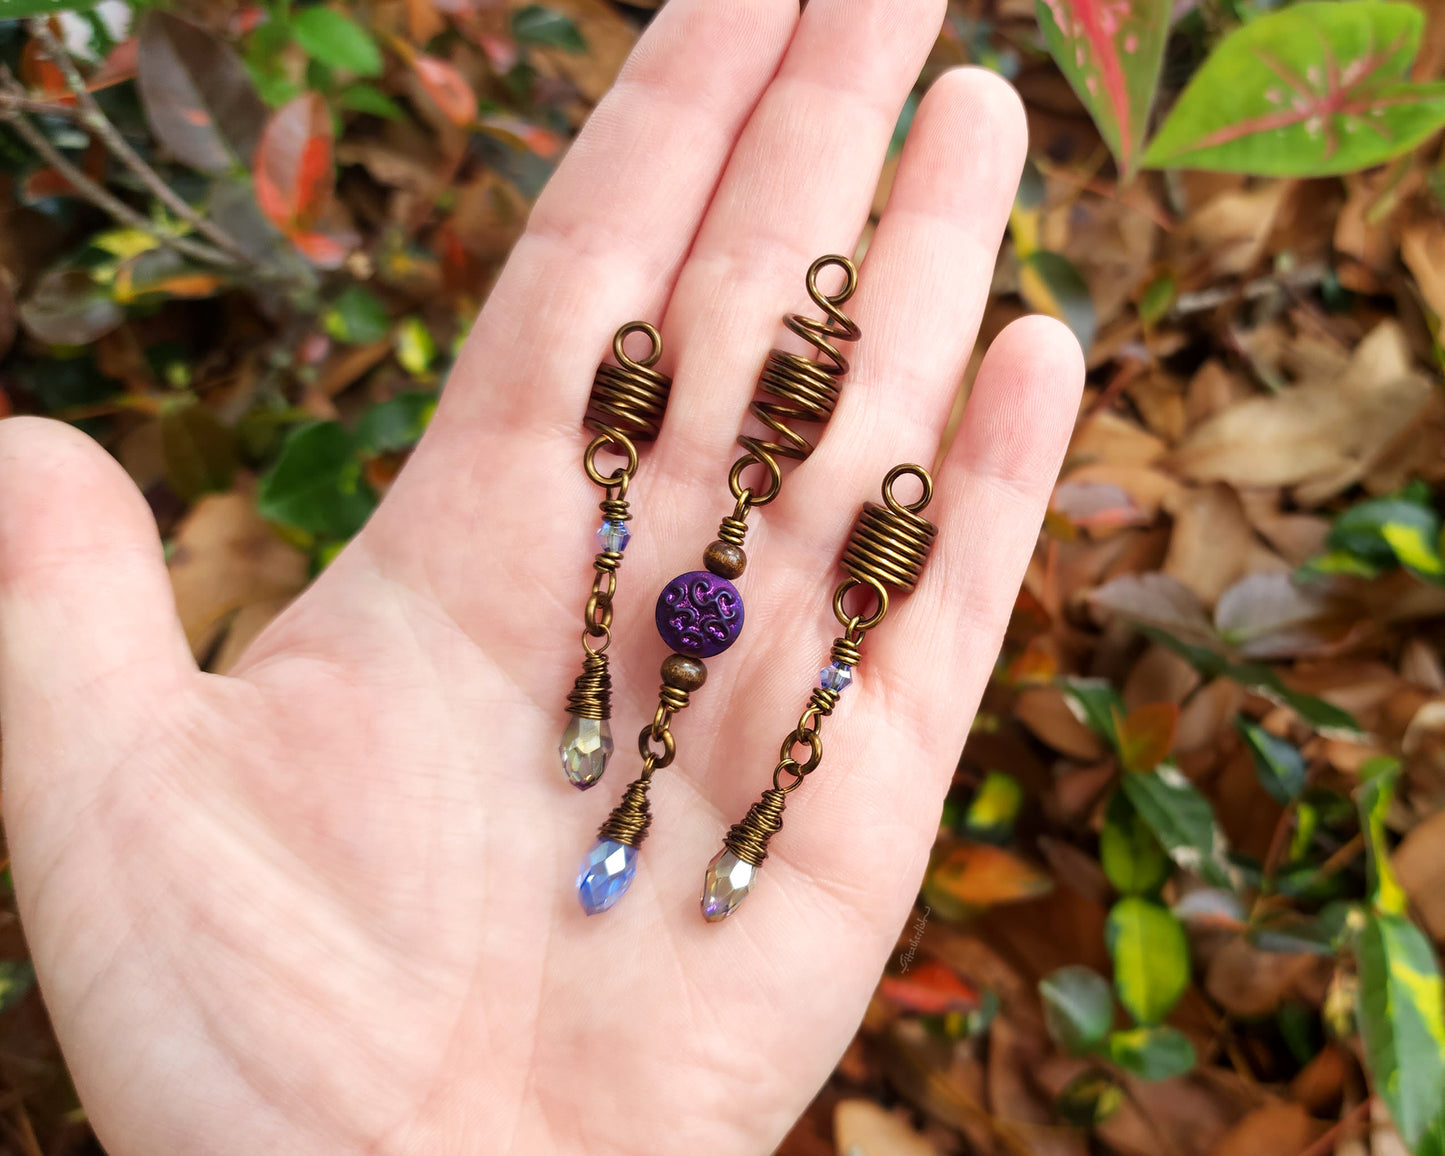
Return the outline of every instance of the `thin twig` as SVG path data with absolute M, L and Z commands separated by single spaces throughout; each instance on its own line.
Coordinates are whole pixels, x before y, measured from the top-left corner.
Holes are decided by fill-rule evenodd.
M 197 211 L 171 188 L 134 150 L 103 111 L 86 85 L 73 58 L 51 31 L 45 18 L 33 18 L 28 25 L 31 34 L 38 39 L 48 57 L 60 70 L 79 104 L 82 124 L 97 134 L 108 150 L 160 201 L 223 251 L 237 259 L 234 263 L 250 263 L 250 259 L 231 236 Z
M 1368 1113 L 1371 1105 L 1371 1098 L 1367 1097 L 1301 1153 L 1298 1156 L 1326 1156 L 1335 1150 L 1336 1142 L 1347 1128 L 1363 1120 Z
M 54 169 L 71 184 L 80 195 L 125 225 L 139 230 L 158 242 L 200 262 L 227 267 L 235 265 L 232 258 L 211 246 L 182 237 L 173 236 L 159 231 L 150 220 L 114 196 L 82 172 L 57 149 L 22 111 L 8 102 L 0 100 L 0 121 L 7 123 Z M 0 85 L 13 84 L 10 72 L 0 67 Z

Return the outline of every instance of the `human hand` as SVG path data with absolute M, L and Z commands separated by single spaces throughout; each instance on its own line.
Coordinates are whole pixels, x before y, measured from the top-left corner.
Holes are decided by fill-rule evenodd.
M 837 554 L 860 504 L 895 462 L 933 460 L 973 341 L 1026 145 L 1022 109 L 1003 81 L 976 69 L 947 74 L 923 101 L 849 311 L 863 328 L 840 404 L 816 451 L 752 523 L 746 631 L 675 726 L 680 753 L 651 790 L 655 820 L 630 894 L 606 916 L 584 917 L 572 881 L 597 825 L 637 767 L 628 736 L 651 717 L 663 649 L 649 623 L 656 590 L 695 561 L 731 502 L 724 481 L 758 370 L 816 255 L 851 251 L 864 224 L 897 113 L 939 29 L 942 0 L 811 0 L 671 0 L 551 182 L 465 347 L 430 431 L 370 524 L 225 678 L 197 672 L 177 621 L 153 518 L 118 464 L 73 429 L 29 418 L 0 422 L 0 691 L 6 818 L 23 919 L 46 1000 L 87 1111 L 112 1156 L 159 1153 L 765 1153 L 784 1135 L 846 1046 L 916 892 L 955 762 L 988 675 L 1074 419 L 1083 370 L 1077 344 L 1057 322 L 1029 318 L 1006 329 L 985 360 L 928 513 L 941 530 L 921 586 L 889 615 L 828 729 L 825 764 L 793 798 L 758 887 L 735 917 L 711 926 L 697 912 L 702 873 L 726 829 L 757 795 L 827 653 Z M 634 481 L 635 534 L 621 577 L 613 661 L 618 756 L 600 788 L 579 796 L 556 765 L 564 697 L 575 670 L 598 493 L 581 472 L 582 416 L 595 366 L 619 323 L 660 317 L 675 385 L 665 428 Z

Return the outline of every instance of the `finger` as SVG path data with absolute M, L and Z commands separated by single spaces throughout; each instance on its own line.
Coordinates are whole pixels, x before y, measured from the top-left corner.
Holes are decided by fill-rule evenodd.
M 155 522 L 146 503 L 117 462 L 88 437 L 61 423 L 31 418 L 11 418 L 0 423 L 0 591 L 0 723 L 6 740 L 6 813 L 35 774 L 54 772 L 53 761 L 29 757 L 42 741 L 49 750 L 81 750 L 92 735 L 102 748 L 115 746 L 110 728 L 119 719 L 138 716 L 137 702 L 161 700 L 195 668 L 177 617 Z M 105 764 L 91 756 L 77 764 L 97 774 Z
M 462 353 L 438 415 L 439 428 L 462 427 L 461 434 L 485 433 L 496 422 L 574 428 L 580 420 L 594 369 L 619 325 L 635 318 L 657 318 L 743 124 L 776 68 L 797 21 L 797 0 L 674 0 L 661 10 L 544 191 Z
M 983 361 L 956 439 L 938 473 L 929 516 L 940 529 L 920 585 L 870 642 L 874 694 L 888 704 L 890 719 L 935 756 L 935 775 L 915 778 L 899 800 L 921 824 L 932 826 L 998 652 L 1076 419 L 1084 377 L 1083 354 L 1071 331 L 1055 319 L 1037 316 L 1016 320 L 997 337 Z
M 825 556 L 846 533 L 861 501 L 877 500 L 880 480 L 891 466 L 908 461 L 931 465 L 977 335 L 997 254 L 1026 154 L 1027 130 L 1022 106 L 1013 88 L 995 74 L 969 67 L 947 73 L 934 84 L 919 107 L 884 214 L 872 240 L 860 278 L 856 313 L 865 335 L 857 345 L 837 410 L 809 463 L 795 476 L 770 525 L 770 532 L 806 537 Z
M 778 896 L 758 905 L 785 920 L 801 891 L 834 899 L 827 909 L 866 919 L 887 947 L 914 896 L 955 766 L 994 662 L 1073 426 L 1083 379 L 1083 355 L 1069 330 L 1052 319 L 1031 316 L 1008 327 L 994 342 L 983 362 L 955 442 L 937 475 L 933 500 L 926 513 L 940 529 L 922 578 L 913 594 L 895 598 L 886 621 L 863 642 L 863 660 L 828 730 L 824 766 L 789 800 L 786 826 L 772 847 L 795 897 Z
M 767 350 L 779 342 L 780 324 L 786 312 L 810 309 L 803 278 L 814 258 L 832 251 L 851 255 L 866 219 L 897 116 L 936 37 L 945 6 L 935 0 L 918 0 L 902 5 L 876 0 L 811 0 L 778 74 L 745 129 L 679 281 L 667 317 L 668 338 L 677 348 L 676 377 L 668 421 L 653 458 L 659 474 L 714 481 L 734 452 L 732 446 Z

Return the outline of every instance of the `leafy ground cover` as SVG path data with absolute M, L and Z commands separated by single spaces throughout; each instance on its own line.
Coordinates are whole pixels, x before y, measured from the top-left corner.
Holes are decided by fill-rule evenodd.
M 962 759 L 923 892 L 855 1041 L 782 1150 L 787 1155 L 1441 1156 L 1445 1151 L 1445 1024 L 1437 953 L 1445 937 L 1445 566 L 1440 539 L 1445 433 L 1440 317 L 1445 314 L 1445 12 L 1381 0 L 1252 4 L 1242 0 L 957 0 L 919 86 L 955 63 L 982 63 L 1014 79 L 1029 110 L 1032 158 L 1000 259 L 981 343 L 1026 310 L 1063 316 L 1087 348 L 1091 388 L 992 683 Z M 167 540 L 178 605 L 197 658 L 220 672 L 366 519 L 425 427 L 452 356 L 554 163 L 613 77 L 654 5 L 588 0 L 377 0 L 344 4 L 150 5 L 3 0 L 0 25 L 0 412 L 44 412 L 76 423 L 109 446 L 148 496 Z M 0 1147 L 27 1156 L 96 1152 L 50 1035 L 6 888 L 0 908 Z

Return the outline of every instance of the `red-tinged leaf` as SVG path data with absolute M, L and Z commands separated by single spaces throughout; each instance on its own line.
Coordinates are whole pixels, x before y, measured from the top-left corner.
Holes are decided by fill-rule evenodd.
M 1157 84 L 1172 8 L 1169 0 L 1035 0 L 1039 21 L 1050 52 L 1087 108 L 1114 155 L 1125 180 L 1131 176 L 1138 165 L 1149 114 Z
M 289 239 L 306 258 L 320 269 L 338 269 L 359 243 L 359 238 L 353 233 L 330 233 L 318 231 L 288 233 Z
M 47 56 L 39 40 L 32 38 L 25 43 L 20 55 L 18 71 L 21 80 L 28 89 L 39 93 L 41 99 L 56 103 L 73 104 L 76 98 L 69 90 L 64 74 Z
M 985 843 L 966 843 L 956 847 L 934 868 L 929 885 L 960 904 L 979 907 L 1029 900 L 1046 894 L 1053 888 L 1053 880 L 1047 873 L 1008 850 Z
M 478 105 L 476 94 L 469 83 L 452 64 L 433 56 L 419 55 L 412 61 L 421 86 L 442 112 L 451 122 L 461 127 L 468 127 L 476 120 Z
M 148 11 L 140 27 L 138 51 L 138 84 L 146 115 L 158 138 L 179 160 L 205 173 L 223 173 L 251 156 L 265 121 L 266 110 L 241 60 L 231 48 L 207 30 L 164 11 Z
M 879 992 L 887 999 L 906 1010 L 926 1015 L 942 1015 L 952 1012 L 973 1010 L 980 1005 L 980 994 L 977 989 L 966 983 L 950 968 L 937 960 L 925 960 L 909 971 L 897 976 L 884 976 L 879 982 Z
M 1425 15 L 1412 4 L 1377 2 L 1340 4 L 1315 0 L 1266 14 L 1234 31 L 1216 47 L 1193 78 L 1149 148 L 1145 163 L 1151 167 L 1179 167 L 1298 177 L 1350 172 L 1370 167 L 1411 150 L 1445 125 L 1445 84 L 1408 84 L 1408 73 L 1419 46 Z
M 514 68 L 520 59 L 520 53 L 515 40 L 508 36 L 494 35 L 483 35 L 478 38 L 478 42 L 494 70 L 500 74 L 506 74 Z
M 1139 706 L 1130 711 L 1126 717 L 1116 717 L 1116 730 L 1120 759 L 1126 771 L 1149 771 L 1167 759 L 1173 747 L 1180 713 L 1180 707 L 1172 702 L 1159 702 Z
M 1110 483 L 1094 482 L 1066 482 L 1057 485 L 1050 506 L 1050 513 L 1061 517 L 1074 527 L 1094 531 L 1104 531 L 1145 524 L 1150 521 L 1148 514 L 1140 509 L 1123 489 Z
M 334 186 L 332 121 L 324 99 L 318 93 L 308 93 L 293 99 L 273 114 L 262 134 L 254 156 L 253 179 L 258 204 L 270 220 L 287 233 L 306 233 L 328 207 Z
M 1039 635 L 1031 639 L 1025 648 L 1009 663 L 1004 676 L 1007 683 L 1012 686 L 1042 686 L 1051 685 L 1059 675 L 1060 669 L 1058 658 L 1047 636 Z
M 87 80 L 87 88 L 92 92 L 101 90 L 137 77 L 139 64 L 139 38 L 132 37 L 115 46 L 106 57 L 100 66 Z
M 481 131 L 511 145 L 531 152 L 543 159 L 551 159 L 561 151 L 564 142 L 557 134 L 543 127 L 513 116 L 498 114 L 483 117 L 478 126 Z

